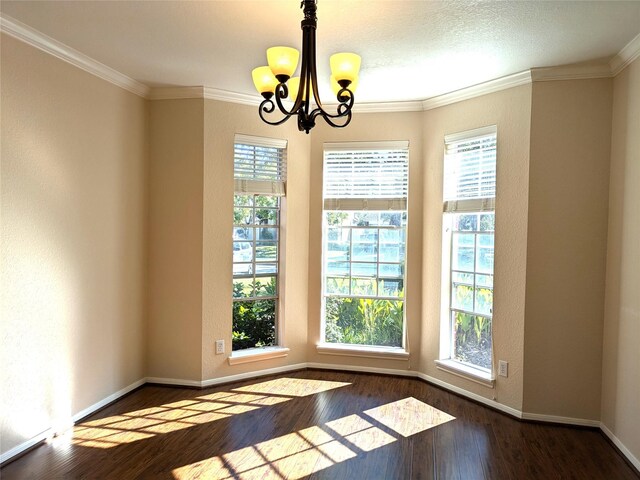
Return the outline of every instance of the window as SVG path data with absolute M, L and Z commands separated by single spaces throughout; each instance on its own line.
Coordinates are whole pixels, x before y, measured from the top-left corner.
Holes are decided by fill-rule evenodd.
M 280 235 L 280 212 L 281 200 L 285 192 L 286 166 L 286 142 L 261 138 L 236 135 L 234 149 L 234 175 L 235 181 L 233 243 L 233 325 L 232 350 L 278 345 L 278 322 Z
M 494 256 L 496 169 L 496 126 L 475 130 L 445 137 L 443 225 L 443 337 L 441 358 L 456 361 L 490 375 L 492 370 L 492 335 Z
M 385 142 L 374 144 L 325 144 L 324 153 L 323 268 L 323 339 L 325 343 L 395 347 L 404 347 L 404 304 L 408 174 L 408 142 Z

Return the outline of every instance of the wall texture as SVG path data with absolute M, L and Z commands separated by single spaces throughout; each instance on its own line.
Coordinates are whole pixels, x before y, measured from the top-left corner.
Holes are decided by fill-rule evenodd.
M 204 147 L 203 113 L 205 102 L 201 99 L 155 101 L 150 103 L 149 234 L 149 273 L 148 368 L 147 376 L 200 381 L 201 377 L 201 364 L 200 345 L 202 333 L 202 243 Z
M 516 409 L 522 409 L 525 274 L 526 270 L 528 187 L 529 173 L 529 141 L 531 106 L 531 85 L 526 85 L 487 95 L 428 111 L 424 113 L 424 193 L 423 262 L 422 352 L 419 370 L 432 377 Z M 509 378 L 498 377 L 493 389 L 437 369 L 434 360 L 439 359 L 441 317 L 442 219 L 444 135 L 477 128 L 497 124 L 496 232 L 495 237 L 495 287 L 493 329 L 495 359 L 509 361 Z
M 576 80 L 533 83 L 532 104 L 528 234 L 527 243 L 524 397 L 524 410 L 528 412 L 594 420 L 600 416 L 603 311 L 607 228 L 612 86 L 612 79 Z
M 602 422 L 628 449 L 640 461 L 640 416 L 637 411 L 640 404 L 640 294 L 640 59 L 637 59 L 613 80 L 613 120 L 611 150 L 611 163 L 605 306 L 603 354 L 602 409 Z
M 0 369 L 1 448 L 3 453 L 48 429 L 64 427 L 76 413 L 141 379 L 145 375 L 146 193 L 146 101 L 10 37 L 2 36 L 1 53 L 1 196 L 2 227 L 0 241 L 2 287 Z

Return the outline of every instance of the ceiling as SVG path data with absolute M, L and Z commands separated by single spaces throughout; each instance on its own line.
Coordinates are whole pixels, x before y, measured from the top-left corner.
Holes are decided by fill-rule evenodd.
M 354 51 L 362 56 L 360 83 L 355 97 L 358 102 L 388 102 L 422 100 L 532 68 L 587 62 L 607 62 L 640 33 L 640 1 L 516 1 L 318 0 L 318 73 L 324 98 L 328 97 L 329 55 L 339 51 Z M 266 63 L 265 49 L 273 45 L 289 45 L 300 49 L 302 13 L 299 0 L 170 1 L 1 1 L 2 13 L 150 87 L 201 86 L 257 96 L 251 81 L 251 69 Z

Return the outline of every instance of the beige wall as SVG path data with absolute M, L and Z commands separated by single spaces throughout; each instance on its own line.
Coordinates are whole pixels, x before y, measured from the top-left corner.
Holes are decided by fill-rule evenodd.
M 640 404 L 640 177 L 640 59 L 637 59 L 615 78 L 613 89 L 613 113 L 607 261 L 603 355 L 602 421 L 622 442 L 636 458 L 640 461 L 640 416 L 637 411 Z
M 52 427 L 69 422 L 71 416 L 144 377 L 146 198 L 146 101 L 10 37 L 2 36 L 1 55 L 1 137 L 2 227 L 0 241 L 2 287 L 0 369 L 2 427 L 0 433 L 2 453 Z
M 531 85 L 514 88 L 428 111 L 424 115 L 424 193 L 423 264 L 422 352 L 419 370 L 432 377 L 516 409 L 522 408 L 525 273 L 527 240 L 527 199 L 529 172 L 529 142 L 531 99 Z M 495 287 L 493 329 L 495 359 L 509 361 L 509 378 L 497 377 L 494 390 L 437 369 L 434 362 L 439 356 L 441 313 L 442 201 L 444 135 L 497 124 L 497 173 L 495 255 Z
M 308 282 L 309 302 L 308 361 L 313 362 L 405 370 L 416 367 L 420 346 L 421 273 L 422 255 L 421 247 L 422 215 L 422 189 L 423 163 L 421 125 L 422 113 L 355 113 L 351 124 L 343 129 L 335 129 L 326 125 L 323 120 L 319 120 L 311 136 L 311 162 L 309 194 L 310 198 L 309 233 L 309 273 Z M 405 298 L 406 300 L 405 310 L 411 355 L 410 361 L 400 360 L 358 358 L 339 355 L 317 354 L 316 345 L 320 341 L 322 232 L 322 206 L 323 144 L 329 142 L 388 141 L 409 140 L 409 195 Z
M 606 244 L 612 89 L 612 79 L 541 82 L 533 83 L 532 104 L 528 234 L 527 242 L 526 293 L 524 410 L 528 412 L 595 420 L 599 419 L 601 386 L 602 340 Z
M 150 101 L 149 238 L 149 314 L 147 335 L 148 351 L 148 376 L 175 379 L 200 381 L 202 360 L 200 353 L 202 330 L 202 246 L 204 146 L 204 131 L 203 127 L 204 101 L 200 99 Z
M 201 355 L 202 359 L 202 379 L 207 380 L 225 376 L 297 364 L 306 361 L 307 317 L 307 278 L 309 194 L 309 136 L 298 131 L 295 118 L 275 128 L 262 122 L 258 115 L 258 108 L 210 100 L 206 100 L 204 115 L 204 201 L 202 282 L 203 286 Z M 286 197 L 282 200 L 281 252 L 284 260 L 281 264 L 280 280 L 283 284 L 278 321 L 281 325 L 281 344 L 291 349 L 287 357 L 229 366 L 227 358 L 231 350 L 232 300 L 232 237 L 233 215 L 233 143 L 235 133 L 288 140 Z M 227 351 L 225 355 L 215 355 L 214 341 L 224 338 Z

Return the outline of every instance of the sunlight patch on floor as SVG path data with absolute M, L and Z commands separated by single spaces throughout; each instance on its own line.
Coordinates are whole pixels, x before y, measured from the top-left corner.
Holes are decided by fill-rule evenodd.
M 412 397 L 409 397 L 404 399 L 365 411 L 364 413 L 378 422 L 405 437 L 407 437 L 455 419 L 456 418 Z
M 169 433 L 220 420 L 269 406 L 277 405 L 290 400 L 295 397 L 302 397 L 349 385 L 349 383 L 293 378 L 281 378 L 242 387 L 230 391 L 216 392 L 191 399 L 187 399 L 81 423 L 74 428 L 71 444 L 105 449 L 150 438 L 156 435 Z

